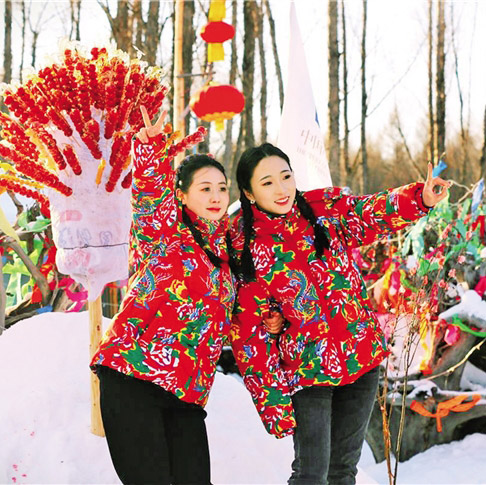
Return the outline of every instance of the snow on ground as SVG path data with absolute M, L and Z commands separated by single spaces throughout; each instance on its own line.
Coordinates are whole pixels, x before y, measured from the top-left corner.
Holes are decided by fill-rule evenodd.
M 88 312 L 76 313 L 46 313 L 20 322 L 0 336 L 0 484 L 115 484 L 119 482 L 113 469 L 105 440 L 90 433 Z M 285 484 L 289 475 L 293 452 L 291 437 L 277 440 L 265 432 L 247 392 L 237 378 L 218 373 L 207 408 L 208 414 L 207 422 L 212 462 L 212 480 L 215 485 L 232 484 Z M 467 436 L 463 441 L 434 447 L 399 465 L 398 484 L 486 484 L 486 435 L 478 434 Z M 385 463 L 375 464 L 369 447 L 365 444 L 359 467 L 358 484 L 388 484 Z

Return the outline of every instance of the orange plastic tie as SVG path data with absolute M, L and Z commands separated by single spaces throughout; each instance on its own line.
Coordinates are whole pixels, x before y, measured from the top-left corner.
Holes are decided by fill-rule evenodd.
M 446 401 L 438 402 L 436 413 L 432 413 L 424 407 L 423 403 L 413 400 L 410 406 L 410 409 L 426 417 L 436 418 L 437 424 L 437 431 L 442 432 L 442 424 L 441 419 L 449 414 L 450 411 L 459 412 L 464 412 L 469 410 L 474 407 L 481 398 L 481 396 L 477 394 L 471 396 L 472 400 L 466 403 L 462 402 L 470 396 L 468 395 L 460 395 Z

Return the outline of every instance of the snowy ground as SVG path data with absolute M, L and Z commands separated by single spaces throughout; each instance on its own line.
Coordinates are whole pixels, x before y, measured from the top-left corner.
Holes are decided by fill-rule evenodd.
M 112 484 L 119 483 L 111 464 L 105 440 L 90 434 L 88 347 L 88 313 L 47 313 L 20 322 L 0 337 L 0 483 L 61 484 Z M 238 379 L 218 373 L 207 409 L 208 415 L 207 421 L 212 461 L 212 480 L 215 485 L 230 484 L 285 484 L 288 477 L 293 454 L 291 437 L 279 441 L 265 433 L 248 394 Z M 399 465 L 398 484 L 486 484 L 486 434 L 473 434 L 461 441 L 435 447 Z M 388 484 L 385 463 L 375 464 L 369 447 L 365 444 L 359 467 L 358 484 Z

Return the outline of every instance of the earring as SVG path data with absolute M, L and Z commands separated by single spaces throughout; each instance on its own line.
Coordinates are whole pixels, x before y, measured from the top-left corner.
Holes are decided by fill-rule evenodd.
M 251 199 L 250 201 L 250 205 L 251 203 L 252 205 L 255 204 L 255 200 Z

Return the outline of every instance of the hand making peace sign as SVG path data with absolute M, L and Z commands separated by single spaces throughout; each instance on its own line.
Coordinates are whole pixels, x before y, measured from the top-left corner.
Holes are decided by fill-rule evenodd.
M 164 120 L 167 114 L 167 111 L 163 111 L 160 115 L 156 122 L 153 126 L 145 106 L 141 105 L 140 108 L 145 127 L 144 125 L 136 135 L 136 137 L 143 143 L 148 143 L 149 139 L 154 137 L 163 132 L 163 128 Z
M 451 182 L 444 180 L 439 177 L 433 177 L 433 170 L 432 163 L 428 162 L 428 170 L 427 179 L 424 186 L 423 190 L 422 197 L 424 204 L 428 207 L 433 207 L 447 196 L 449 187 L 451 186 Z M 440 186 L 440 188 L 438 192 L 435 191 L 435 187 Z

